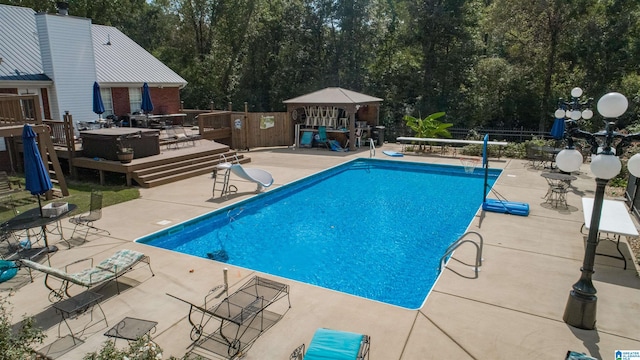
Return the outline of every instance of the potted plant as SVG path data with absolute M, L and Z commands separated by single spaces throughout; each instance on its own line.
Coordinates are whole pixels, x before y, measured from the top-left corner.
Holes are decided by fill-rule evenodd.
M 134 156 L 134 152 L 133 149 L 127 141 L 127 139 L 124 135 L 117 138 L 117 147 L 118 145 L 117 154 L 118 158 L 121 163 L 127 163 L 131 162 Z

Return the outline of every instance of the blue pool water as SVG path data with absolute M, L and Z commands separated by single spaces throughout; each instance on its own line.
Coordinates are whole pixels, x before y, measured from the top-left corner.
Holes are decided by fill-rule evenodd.
M 421 306 L 437 278 L 439 261 L 445 249 L 465 232 L 483 200 L 484 170 L 477 168 L 472 175 L 465 172 L 463 167 L 369 159 L 358 159 L 344 164 L 139 239 L 141 243 L 207 258 L 207 254 L 224 254 L 223 260 L 231 264 L 403 307 L 415 309 Z M 488 181 L 491 186 L 500 174 L 500 170 L 490 168 Z

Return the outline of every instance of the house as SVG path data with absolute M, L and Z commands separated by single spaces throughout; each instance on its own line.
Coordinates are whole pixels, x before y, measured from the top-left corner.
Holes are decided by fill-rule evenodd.
M 180 107 L 180 89 L 188 84 L 185 80 L 117 29 L 113 27 L 92 24 L 90 19 L 70 16 L 63 2 L 56 14 L 37 13 L 29 8 L 0 5 L 0 93 L 19 94 L 39 94 L 41 114 L 45 119 L 62 120 L 64 113 L 68 111 L 73 117 L 75 123 L 82 121 L 92 122 L 100 117 L 92 111 L 92 90 L 94 82 L 99 83 L 105 108 L 102 118 L 112 114 L 122 116 L 140 111 L 143 83 L 148 83 L 155 114 L 167 114 L 179 112 Z

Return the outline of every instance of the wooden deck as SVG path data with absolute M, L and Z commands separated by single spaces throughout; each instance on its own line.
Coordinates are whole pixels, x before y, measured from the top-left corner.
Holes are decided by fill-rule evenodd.
M 143 187 L 148 188 L 212 172 L 215 166 L 219 163 L 224 162 L 224 159 L 230 160 L 237 156 L 241 163 L 251 162 L 249 158 L 230 150 L 229 146 L 208 140 L 196 140 L 196 145 L 182 144 L 177 148 L 162 146 L 160 154 L 132 160 L 129 164 L 116 161 L 83 157 L 77 157 L 73 159 L 73 167 L 97 170 L 100 177 L 100 183 L 104 185 L 105 177 L 105 172 L 125 173 L 127 186 L 131 186 L 134 182 Z

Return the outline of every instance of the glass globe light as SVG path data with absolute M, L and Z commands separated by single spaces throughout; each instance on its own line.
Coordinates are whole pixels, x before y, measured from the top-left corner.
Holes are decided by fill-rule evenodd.
M 608 118 L 616 118 L 622 115 L 626 111 L 628 106 L 628 102 L 627 98 L 623 95 L 619 93 L 615 92 L 610 93 L 606 94 L 600 98 L 597 104 L 598 111 L 603 117 Z
M 572 110 L 574 111 L 571 111 L 570 117 L 572 120 L 576 120 L 576 121 L 580 119 L 582 114 L 581 111 L 577 110 Z
M 566 115 L 565 110 L 561 109 L 557 109 L 555 112 L 555 118 L 560 119 L 566 118 L 565 117 Z
M 571 96 L 575 98 L 579 98 L 583 93 L 582 89 L 578 87 L 576 87 L 571 90 Z
M 630 173 L 634 176 L 640 178 L 640 153 L 633 155 L 629 160 L 627 164 L 627 167 Z
M 621 169 L 621 163 L 618 157 L 614 155 L 603 154 L 599 154 L 593 158 L 590 168 L 592 173 L 596 176 L 596 178 L 607 180 L 611 179 L 618 175 Z
M 588 120 L 592 118 L 593 116 L 593 111 L 590 109 L 585 109 L 582 113 L 582 118 Z
M 581 154 L 578 150 L 574 149 L 564 149 L 556 155 L 556 165 L 561 171 L 571 173 L 579 170 L 581 165 L 583 162 L 583 158 Z M 639 158 L 640 161 L 640 155 Z

